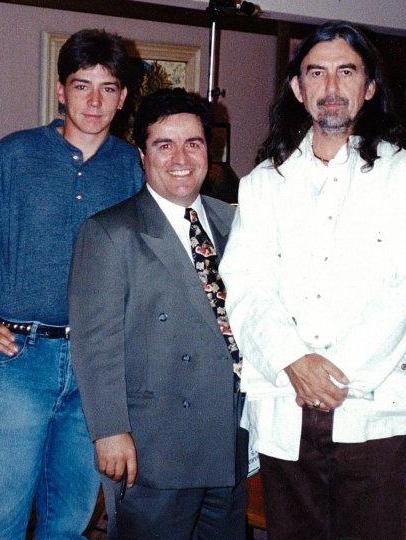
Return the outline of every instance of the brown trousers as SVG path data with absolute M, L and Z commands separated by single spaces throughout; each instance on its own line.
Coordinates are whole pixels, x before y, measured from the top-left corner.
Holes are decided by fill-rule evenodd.
M 295 462 L 260 455 L 261 469 L 265 494 L 268 540 L 406 540 L 406 435 L 358 443 L 332 443 L 333 412 L 324 413 L 312 408 L 304 408 L 299 460 Z

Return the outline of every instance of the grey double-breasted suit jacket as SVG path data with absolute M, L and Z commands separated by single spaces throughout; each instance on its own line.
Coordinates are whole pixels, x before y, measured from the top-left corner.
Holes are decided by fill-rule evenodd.
M 83 225 L 75 249 L 69 289 L 73 360 L 89 430 L 93 439 L 124 432 L 132 432 L 137 449 L 138 473 L 136 483 L 159 488 L 184 488 L 234 485 L 235 479 L 235 430 L 232 361 L 212 310 L 193 266 L 179 239 L 148 190 L 144 188 L 139 194 L 93 217 Z M 208 197 L 202 197 L 219 255 L 223 252 L 234 211 L 229 205 Z

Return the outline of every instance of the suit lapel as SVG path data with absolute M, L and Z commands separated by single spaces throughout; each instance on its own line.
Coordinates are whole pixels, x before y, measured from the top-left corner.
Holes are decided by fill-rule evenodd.
M 220 262 L 224 252 L 228 237 L 229 233 L 229 227 L 225 223 L 221 217 L 215 210 L 209 199 L 202 196 L 202 200 L 206 213 L 207 218 L 209 222 L 211 231 L 213 235 L 217 254 L 218 258 L 218 262 Z
M 182 244 L 177 235 L 159 206 L 150 194 L 145 188 L 138 198 L 136 208 L 142 215 L 142 224 L 140 229 L 140 234 L 145 243 L 162 263 L 173 277 L 174 283 L 178 283 L 186 302 L 190 302 L 218 335 L 218 326 L 207 298 L 195 269 Z M 211 216 L 211 210 L 209 205 L 205 205 L 206 210 L 217 248 L 222 254 L 225 245 L 225 241 L 221 223 L 219 223 L 216 215 Z

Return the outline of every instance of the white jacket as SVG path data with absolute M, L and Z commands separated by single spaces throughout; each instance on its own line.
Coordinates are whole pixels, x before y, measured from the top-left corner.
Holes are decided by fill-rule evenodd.
M 358 442 L 406 433 L 406 151 L 397 152 L 389 143 L 380 143 L 378 151 L 379 158 L 370 172 L 362 172 L 363 161 L 356 150 L 357 138 L 353 136 L 326 168 L 314 157 L 311 147 L 312 133 L 311 129 L 299 148 L 280 168 L 283 177 L 266 160 L 241 181 L 238 210 L 220 270 L 228 291 L 226 307 L 234 334 L 244 358 L 242 385 L 248 396 L 243 422 L 250 431 L 252 444 L 259 452 L 279 458 L 297 460 L 299 451 L 301 424 L 301 409 L 295 404 L 295 392 L 283 368 L 305 354 L 316 352 L 326 357 L 344 372 L 350 381 L 349 397 L 334 413 L 333 440 L 339 442 Z

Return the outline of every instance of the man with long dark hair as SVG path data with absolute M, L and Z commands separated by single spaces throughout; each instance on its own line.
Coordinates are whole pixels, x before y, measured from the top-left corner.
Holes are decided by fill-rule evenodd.
M 242 384 L 248 399 L 242 423 L 249 428 L 253 445 L 259 451 L 265 490 L 269 539 L 276 540 L 389 540 L 403 540 L 406 530 L 406 362 L 406 250 L 403 235 L 406 228 L 406 199 L 404 132 L 393 114 L 377 51 L 360 29 L 346 22 L 332 22 L 315 29 L 301 45 L 289 66 L 282 93 L 270 115 L 270 132 L 264 147 L 264 161 L 240 183 L 240 206 L 220 270 L 228 290 L 227 307 L 233 332 L 244 357 Z
M 109 134 L 109 127 L 117 110 L 122 107 L 126 94 L 128 56 L 122 38 L 103 31 L 90 29 L 77 32 L 66 41 L 59 53 L 57 95 L 65 110 L 65 119 L 56 119 L 48 125 L 11 134 L 0 141 L 0 446 L 0 490 L 3 496 L 0 506 L 0 536 L 2 540 L 25 540 L 27 524 L 34 501 L 36 516 L 35 539 L 40 540 L 79 540 L 93 512 L 100 483 L 94 464 L 92 443 L 87 430 L 71 362 L 67 297 L 67 285 L 72 248 L 81 222 L 89 216 L 130 196 L 139 190 L 143 179 L 138 150 Z

